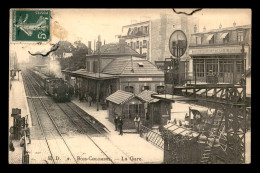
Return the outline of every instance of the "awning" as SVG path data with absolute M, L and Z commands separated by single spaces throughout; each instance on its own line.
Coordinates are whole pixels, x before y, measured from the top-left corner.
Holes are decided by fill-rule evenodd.
M 207 41 L 211 40 L 214 35 L 215 34 L 211 34 L 207 37 Z
M 226 33 L 224 33 L 221 35 L 221 39 L 224 39 L 229 33 L 227 31 Z
M 120 90 L 117 91 L 106 98 L 106 100 L 107 100 L 114 103 L 120 105 L 118 104 L 122 104 L 133 98 L 134 98 L 134 94 L 132 93 Z

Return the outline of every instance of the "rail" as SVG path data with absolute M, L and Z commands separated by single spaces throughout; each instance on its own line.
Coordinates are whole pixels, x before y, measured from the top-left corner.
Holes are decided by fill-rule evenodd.
M 71 116 L 71 115 L 68 114 L 60 105 L 61 104 L 57 104 L 58 106 L 64 113 L 73 123 L 74 124 L 81 129 L 81 131 L 85 132 L 86 136 L 92 141 L 97 148 L 99 148 L 100 151 L 110 160 L 113 165 L 114 163 L 110 157 L 99 147 L 96 143 L 87 133 L 87 132 L 82 126 L 75 122 Z M 67 107 L 69 107 L 77 116 L 78 117 L 89 124 L 91 127 L 101 134 L 103 133 L 84 118 L 78 113 L 70 106 L 66 103 Z
M 30 84 L 31 84 L 32 88 L 38 97 L 38 98 L 43 106 L 47 113 L 47 114 L 51 120 L 51 121 L 55 127 L 57 131 L 64 143 L 68 149 L 75 162 L 77 163 L 77 161 L 75 157 L 72 153 L 72 152 L 66 142 L 62 135 L 53 119 L 45 105 L 42 100 L 39 96 L 38 93 L 34 87 L 29 79 L 30 78 L 26 76 L 27 79 Z M 37 120 L 41 129 L 43 135 L 47 144 L 47 145 L 53 159 L 53 156 L 47 139 L 44 132 L 39 116 L 37 112 L 33 101 L 32 101 L 34 109 L 36 114 Z M 55 163 L 54 159 L 51 160 Z M 31 94 L 30 90 L 29 91 Z
M 140 137 L 142 137 L 146 139 L 148 141 L 162 149 L 164 149 L 164 141 L 161 134 L 158 133 L 142 125 L 140 125 Z

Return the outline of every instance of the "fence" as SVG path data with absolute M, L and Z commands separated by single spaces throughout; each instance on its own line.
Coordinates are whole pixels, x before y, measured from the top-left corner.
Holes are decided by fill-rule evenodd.
M 153 131 L 150 129 L 142 125 L 140 125 L 140 136 L 146 139 L 146 140 L 159 147 L 162 149 L 164 149 L 164 141 L 161 134 L 158 133 Z

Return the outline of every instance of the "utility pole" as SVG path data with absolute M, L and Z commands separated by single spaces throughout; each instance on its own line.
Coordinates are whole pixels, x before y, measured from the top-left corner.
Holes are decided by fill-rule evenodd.
M 100 57 L 101 59 L 100 52 L 101 42 L 101 38 L 99 34 L 98 39 L 97 49 L 98 51 L 98 73 L 97 88 L 97 97 L 96 95 L 97 101 L 97 111 L 99 111 L 99 97 L 100 93 L 99 95 L 100 91 Z

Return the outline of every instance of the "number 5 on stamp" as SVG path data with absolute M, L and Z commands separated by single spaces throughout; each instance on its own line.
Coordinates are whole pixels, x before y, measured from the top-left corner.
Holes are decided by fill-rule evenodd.
M 12 10 L 12 40 L 15 41 L 38 41 L 36 42 L 43 41 L 48 41 L 50 38 L 50 15 L 51 11 L 49 10 Z

